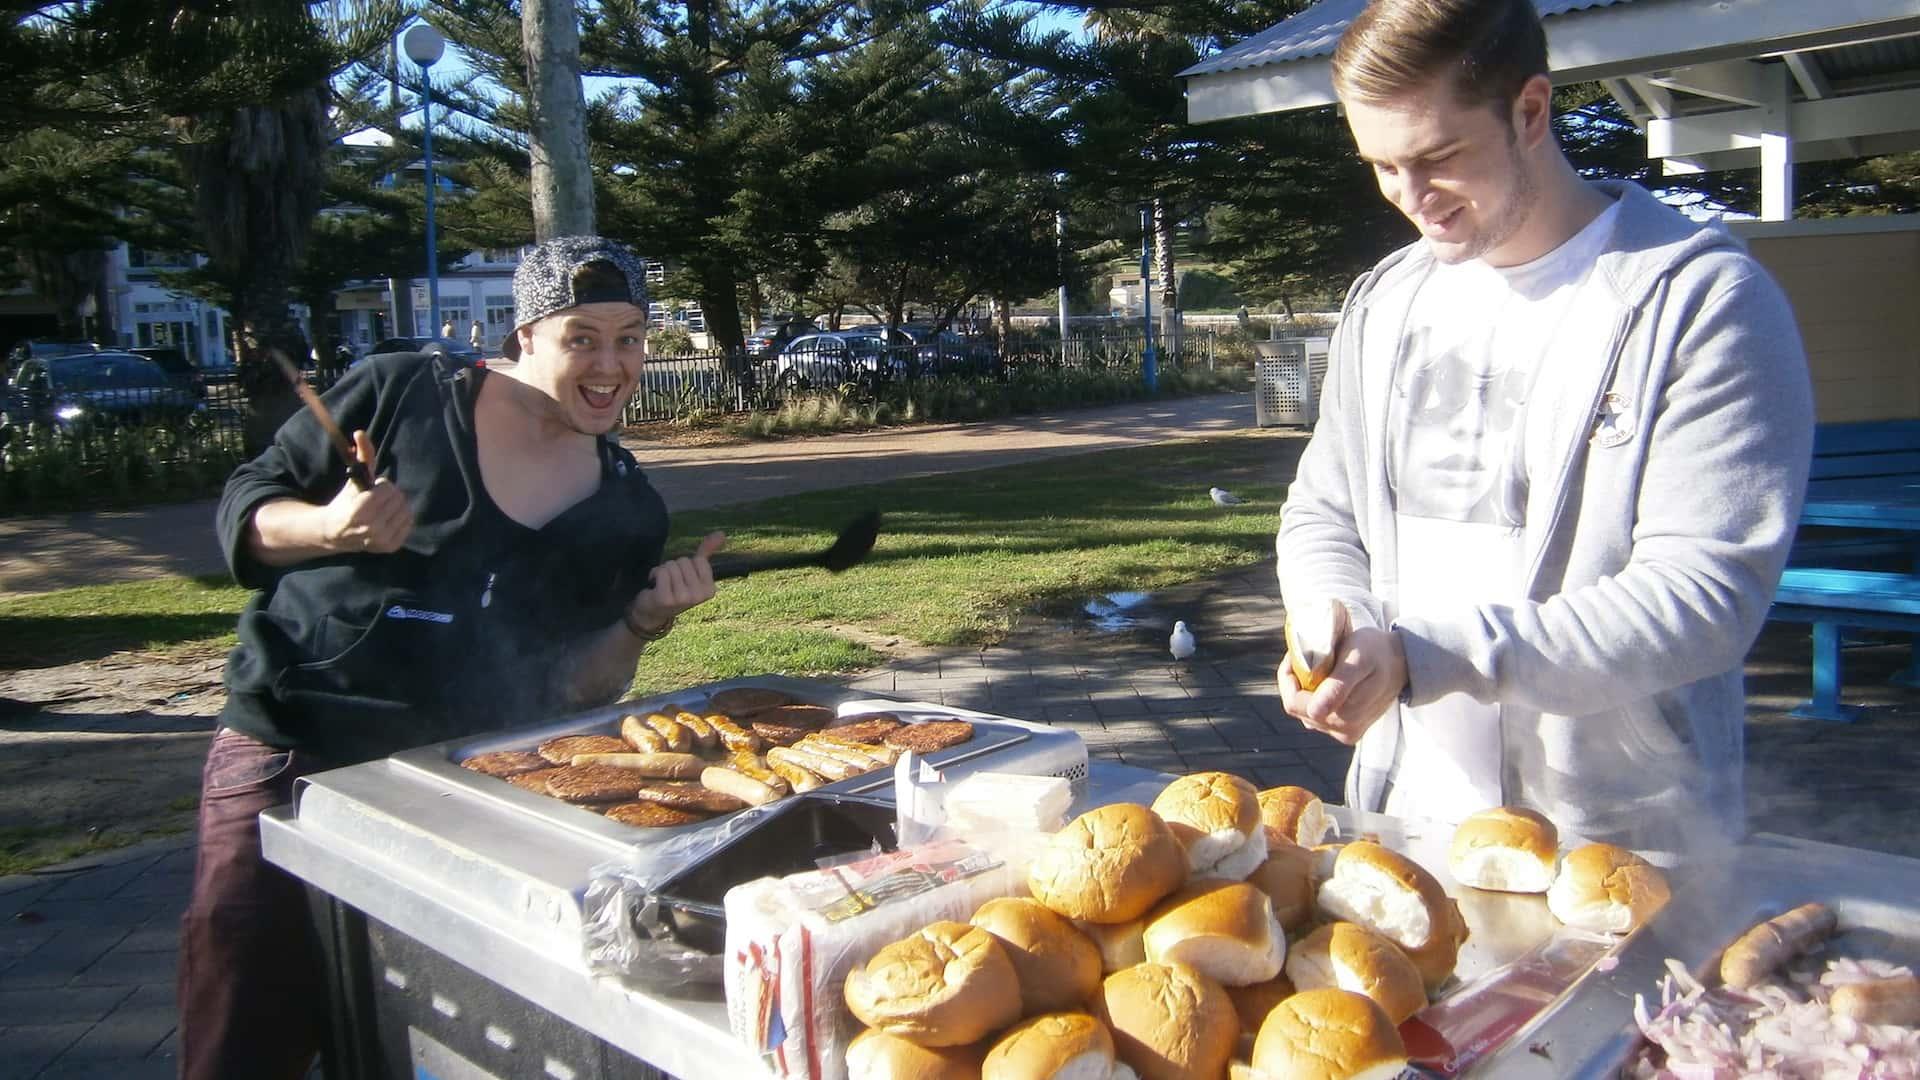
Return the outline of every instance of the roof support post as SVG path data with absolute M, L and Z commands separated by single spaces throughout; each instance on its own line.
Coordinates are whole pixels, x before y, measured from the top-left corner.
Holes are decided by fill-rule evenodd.
M 1785 65 L 1777 65 L 1771 70 L 1769 84 L 1765 89 L 1766 102 L 1760 131 L 1762 196 L 1761 219 L 1771 221 L 1791 220 L 1795 200 L 1793 139 L 1789 73 Z

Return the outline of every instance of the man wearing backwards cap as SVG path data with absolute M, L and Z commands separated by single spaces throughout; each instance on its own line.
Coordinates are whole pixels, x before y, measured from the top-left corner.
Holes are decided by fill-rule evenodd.
M 630 681 L 640 650 L 669 631 L 677 614 L 714 596 L 710 557 L 725 541 L 714 533 L 689 557 L 660 562 L 669 522 L 666 508 L 630 454 L 608 439 L 642 371 L 647 313 L 643 265 L 621 245 L 596 237 L 565 237 L 529 250 L 515 276 L 516 328 L 503 345 L 516 370 L 490 373 L 435 354 L 385 355 L 354 368 L 327 396 L 328 405 L 377 480 L 370 491 L 346 479 L 346 466 L 313 416 L 303 410 L 281 428 L 268 449 L 229 478 L 217 515 L 222 544 L 235 579 L 253 588 L 224 677 L 230 694 L 204 768 L 194 891 L 182 923 L 179 983 L 182 1077 L 303 1077 L 320 1043 L 325 996 L 302 887 L 260 858 L 258 813 L 288 800 L 297 776 L 461 735 L 534 723 L 616 699 Z

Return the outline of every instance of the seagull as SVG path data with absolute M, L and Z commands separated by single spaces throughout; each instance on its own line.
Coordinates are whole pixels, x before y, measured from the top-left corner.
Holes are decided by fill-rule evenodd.
M 1185 660 L 1191 657 L 1196 649 L 1195 638 L 1184 621 L 1176 621 L 1169 639 L 1169 648 L 1173 657 L 1178 660 Z
M 1212 500 L 1218 506 L 1235 506 L 1244 504 L 1245 500 L 1227 490 L 1217 487 L 1211 487 L 1208 492 Z

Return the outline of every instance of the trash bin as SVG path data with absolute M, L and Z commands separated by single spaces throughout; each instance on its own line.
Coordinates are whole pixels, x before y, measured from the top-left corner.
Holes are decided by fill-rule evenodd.
M 1316 337 L 1254 342 L 1256 358 L 1255 401 L 1257 426 L 1312 426 L 1318 419 L 1320 389 L 1327 369 L 1330 338 Z

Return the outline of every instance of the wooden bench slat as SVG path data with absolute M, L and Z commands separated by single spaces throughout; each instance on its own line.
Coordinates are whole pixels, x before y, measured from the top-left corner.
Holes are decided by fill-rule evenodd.
M 1899 420 L 1828 424 L 1816 425 L 1812 450 L 1815 456 L 1862 453 L 1884 450 L 1904 451 L 1920 445 L 1920 420 Z
M 1920 616 L 1920 578 L 1892 572 L 1848 570 L 1823 567 L 1790 567 L 1784 572 L 1774 600 L 1778 604 Z

